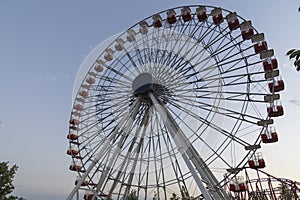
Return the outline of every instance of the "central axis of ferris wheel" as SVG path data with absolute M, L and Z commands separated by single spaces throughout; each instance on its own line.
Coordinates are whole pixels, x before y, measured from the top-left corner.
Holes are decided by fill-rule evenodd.
M 139 99 L 147 99 L 151 101 L 151 103 L 159 114 L 167 128 L 179 151 L 183 159 L 190 171 L 202 194 L 206 200 L 221 199 L 229 199 L 228 195 L 227 195 L 223 189 L 214 187 L 219 184 L 215 177 L 198 153 L 191 142 L 188 139 L 171 114 L 157 96 L 163 94 L 167 89 L 160 85 L 157 81 L 152 78 L 151 74 L 147 73 L 141 73 L 133 82 L 133 86 L 134 92 L 136 96 L 142 96 L 144 97 Z

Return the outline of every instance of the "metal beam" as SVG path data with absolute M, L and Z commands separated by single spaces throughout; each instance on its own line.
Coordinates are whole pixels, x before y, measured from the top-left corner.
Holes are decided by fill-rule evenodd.
M 185 135 L 172 116 L 162 103 L 160 103 L 152 93 L 148 93 L 154 106 L 163 119 L 166 126 L 169 131 L 171 136 L 178 148 L 187 166 L 191 172 L 199 188 L 206 200 L 221 199 L 229 199 L 228 195 L 220 188 L 214 187 L 219 183 L 215 177 L 193 146 Z M 202 180 L 204 180 L 208 188 L 206 188 Z M 201 177 L 200 179 L 199 174 Z

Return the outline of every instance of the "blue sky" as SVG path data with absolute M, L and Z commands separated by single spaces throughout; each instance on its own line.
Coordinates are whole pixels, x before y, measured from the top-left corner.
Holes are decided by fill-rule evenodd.
M 110 36 L 125 30 L 142 19 L 162 10 L 183 5 L 198 4 L 217 6 L 236 12 L 241 16 L 252 21 L 253 26 L 260 32 L 264 32 L 269 45 L 273 49 L 280 64 L 280 71 L 286 85 L 286 89 L 282 94 L 282 100 L 285 110 L 285 116 L 276 120 L 276 128 L 280 138 L 280 142 L 263 147 L 263 151 L 267 164 L 267 171 L 276 176 L 300 180 L 300 161 L 299 157 L 300 147 L 299 143 L 300 139 L 298 120 L 300 109 L 300 73 L 295 70 L 285 54 L 291 48 L 300 48 L 299 34 L 300 30 L 300 15 L 298 11 L 299 1 L 294 0 L 284 1 L 260 0 L 244 1 L 229 0 L 225 1 L 217 0 L 206 1 L 158 0 L 154 1 L 144 0 L 109 1 L 93 0 L 83 1 L 75 0 L 53 1 L 37 0 L 18 1 L 14 0 L 1 0 L 0 5 L 0 151 L 0 161 L 8 161 L 19 166 L 15 181 L 15 194 L 34 200 L 44 199 L 45 200 L 64 199 L 72 189 L 75 175 L 67 169 L 71 159 L 65 154 L 68 144 L 66 137 L 68 130 L 68 124 L 72 103 L 72 92 L 76 74 L 83 60 L 96 45 Z

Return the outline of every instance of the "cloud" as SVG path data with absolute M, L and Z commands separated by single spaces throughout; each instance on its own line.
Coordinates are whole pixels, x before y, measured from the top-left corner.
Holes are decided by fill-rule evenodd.
M 49 78 L 53 81 L 56 81 L 58 79 L 54 76 L 52 76 Z
M 291 103 L 295 105 L 300 106 L 300 100 L 293 99 L 289 101 Z
M 35 80 L 40 81 L 54 81 L 65 80 L 69 79 L 70 75 L 69 74 L 65 74 L 63 75 L 56 75 L 40 76 L 36 77 Z

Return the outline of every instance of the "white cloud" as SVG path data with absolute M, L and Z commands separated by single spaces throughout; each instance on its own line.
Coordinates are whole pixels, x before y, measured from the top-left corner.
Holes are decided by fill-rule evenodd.
M 300 100 L 294 99 L 290 100 L 289 102 L 295 105 L 300 105 Z

